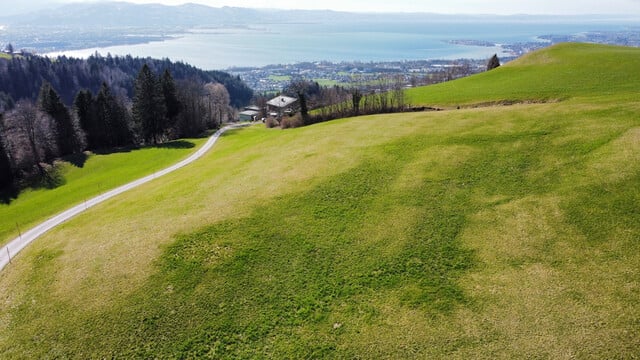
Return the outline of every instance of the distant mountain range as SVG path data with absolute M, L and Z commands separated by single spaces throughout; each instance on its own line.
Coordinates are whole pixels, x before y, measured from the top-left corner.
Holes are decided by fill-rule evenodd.
M 513 22 L 569 19 L 572 17 L 562 16 L 555 17 L 522 15 L 512 16 L 482 15 L 450 15 L 418 13 L 394 13 L 390 14 L 372 13 L 353 13 L 322 10 L 294 10 L 254 9 L 235 7 L 215 7 L 193 4 L 174 6 L 155 4 L 136 4 L 124 2 L 93 2 L 89 3 L 76 3 L 20 15 L 0 17 L 0 24 L 19 26 L 52 27 L 83 27 L 87 28 L 104 27 L 144 27 L 161 28 L 246 25 L 257 23 L 287 22 L 292 23 L 298 22 L 357 21 L 395 21 L 399 19 L 416 20 L 443 21 L 462 20 L 488 22 Z M 585 16 L 579 17 L 584 20 Z
M 86 28 L 105 27 L 164 28 L 185 28 L 215 26 L 230 26 L 247 25 L 255 23 L 290 22 L 314 22 L 330 20 L 339 21 L 356 17 L 360 19 L 385 19 L 381 14 L 357 14 L 341 12 L 304 10 L 284 10 L 254 9 L 234 7 L 212 7 L 194 4 L 188 4 L 177 6 L 171 6 L 156 4 L 136 4 L 124 2 L 99 2 L 70 4 L 51 9 L 38 11 L 26 14 L 7 17 L 0 17 L 0 23 L 8 25 L 19 26 L 27 25 L 38 27 L 82 27 Z
M 525 15 L 509 16 L 487 15 L 447 15 L 427 13 L 354 13 L 323 10 L 294 10 L 254 9 L 235 7 L 214 7 L 192 4 L 173 6 L 154 4 L 136 4 L 124 2 L 92 2 L 69 4 L 29 13 L 10 16 L 0 16 L 0 51 L 12 43 L 14 49 L 26 49 L 39 54 L 81 49 L 101 48 L 120 45 L 130 45 L 167 40 L 195 29 L 252 28 L 273 24 L 321 24 L 334 29 L 358 23 L 365 29 L 381 28 L 387 23 L 420 24 L 497 24 L 555 23 L 592 22 L 597 25 L 604 21 L 610 21 L 612 17 L 586 16 L 535 16 Z M 633 25 L 638 22 L 622 18 L 620 20 Z

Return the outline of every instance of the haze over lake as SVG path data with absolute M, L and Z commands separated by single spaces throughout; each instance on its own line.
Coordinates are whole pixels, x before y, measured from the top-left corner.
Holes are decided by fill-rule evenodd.
M 143 57 L 166 58 L 177 61 L 183 61 L 204 69 L 225 69 L 233 67 L 253 67 L 274 64 L 285 64 L 309 61 L 382 61 L 434 59 L 487 58 L 496 53 L 501 56 L 501 48 L 450 44 L 449 40 L 475 40 L 506 44 L 538 41 L 537 36 L 552 34 L 568 35 L 589 31 L 621 31 L 629 29 L 629 25 L 615 21 L 592 21 L 560 23 L 538 21 L 528 22 L 509 21 L 497 23 L 458 21 L 443 21 L 431 22 L 426 18 L 424 21 L 348 22 L 343 21 L 315 23 L 257 24 L 234 28 L 225 27 L 217 28 L 195 29 L 187 33 L 177 34 L 173 40 L 154 42 L 145 44 L 96 48 L 63 52 L 66 56 L 86 57 L 97 51 L 103 55 L 130 55 Z

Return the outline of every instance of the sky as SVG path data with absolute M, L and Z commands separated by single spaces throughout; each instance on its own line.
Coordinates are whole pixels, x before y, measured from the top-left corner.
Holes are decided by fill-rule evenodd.
M 162 3 L 168 5 L 178 5 L 186 2 L 197 3 L 216 7 L 229 6 L 255 8 L 306 9 L 327 9 L 341 11 L 374 12 L 424 12 L 454 14 L 556 14 L 560 15 L 583 14 L 611 14 L 640 15 L 640 0 L 510 0 L 404 0 L 299 0 L 127 0 L 128 2 L 143 3 Z M 0 6 L 5 14 L 27 11 L 63 3 L 96 1 L 94 0 L 32 0 L 26 1 L 0 0 Z

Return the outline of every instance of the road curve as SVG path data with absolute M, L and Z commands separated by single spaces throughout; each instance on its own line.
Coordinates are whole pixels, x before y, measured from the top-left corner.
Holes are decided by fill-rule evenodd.
M 104 193 L 71 208 L 52 217 L 31 229 L 23 233 L 3 247 L 0 253 L 0 270 L 4 269 L 21 250 L 48 231 L 94 206 L 99 204 L 122 193 L 149 182 L 159 177 L 163 176 L 183 167 L 193 162 L 201 157 L 212 148 L 222 134 L 228 130 L 243 127 L 250 124 L 234 124 L 222 128 L 212 135 L 204 145 L 194 153 L 187 158 L 177 163 L 172 166 Z

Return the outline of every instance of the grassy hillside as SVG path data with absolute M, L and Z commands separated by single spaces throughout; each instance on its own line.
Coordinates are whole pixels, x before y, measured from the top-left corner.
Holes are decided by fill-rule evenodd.
M 640 49 L 635 48 L 568 43 L 554 46 L 543 51 L 531 53 L 518 60 L 494 70 L 453 82 L 408 90 L 408 102 L 417 105 L 435 105 L 447 107 L 492 102 L 553 101 L 576 97 L 630 94 L 636 95 L 640 89 Z
M 22 231 L 26 231 L 38 223 L 81 202 L 119 186 L 167 167 L 184 158 L 194 151 L 193 147 L 200 146 L 205 139 L 190 139 L 169 143 L 162 147 L 148 148 L 127 152 L 104 155 L 91 155 L 80 164 L 74 165 L 70 162 L 58 163 L 64 184 L 54 189 L 28 189 L 22 192 L 15 198 L 5 203 L 0 202 L 0 246 L 18 236 L 18 227 Z
M 640 117 L 640 104 L 624 90 L 612 94 L 603 92 L 601 96 L 575 97 L 559 103 L 533 104 L 439 112 L 359 117 L 284 132 L 255 127 L 227 133 L 205 159 L 90 210 L 32 245 L 0 274 L 0 357 L 5 358 L 434 358 L 634 358 L 640 345 L 640 282 Z

